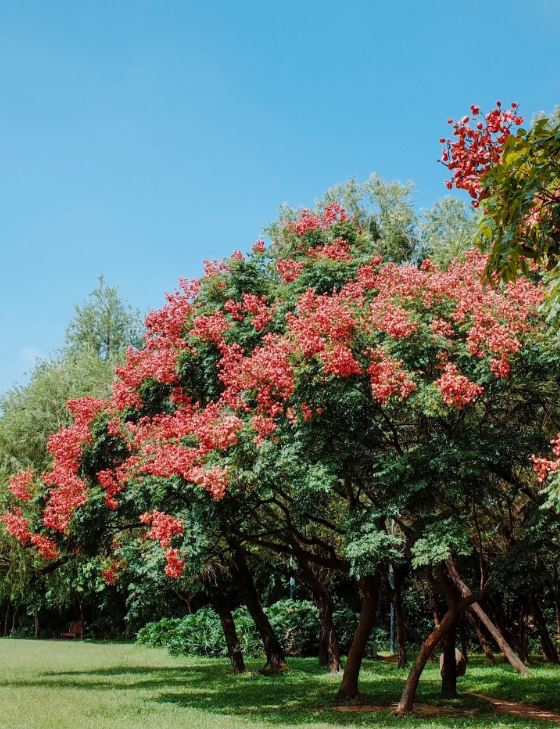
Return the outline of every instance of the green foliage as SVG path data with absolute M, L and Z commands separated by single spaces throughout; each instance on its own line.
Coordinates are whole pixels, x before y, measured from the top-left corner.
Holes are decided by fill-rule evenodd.
M 125 304 L 119 296 L 117 287 L 105 285 L 104 277 L 100 274 L 98 286 L 91 292 L 88 301 L 75 307 L 74 317 L 68 326 L 66 338 L 68 346 L 72 349 L 78 351 L 91 349 L 100 359 L 109 360 L 120 353 L 129 346 L 140 346 L 142 329 L 140 314 Z
M 558 193 L 560 182 L 560 118 L 554 116 L 539 118 L 529 130 L 521 129 L 507 139 L 500 163 L 489 170 L 482 180 L 487 196 L 484 200 L 484 213 L 478 229 L 479 244 L 489 250 L 488 272 L 499 276 L 506 281 L 514 278 L 520 273 L 529 274 L 532 261 L 546 264 L 549 268 L 556 267 L 560 256 L 560 200 Z
M 459 257 L 467 250 L 472 247 L 478 224 L 478 214 L 473 214 L 472 209 L 466 202 L 453 197 L 448 196 L 434 203 L 432 208 L 425 212 L 421 228 L 421 244 L 422 257 L 428 257 L 435 262 L 438 267 L 446 269 L 452 260 Z
M 463 526 L 452 519 L 448 518 L 427 526 L 422 537 L 418 539 L 411 548 L 413 556 L 412 564 L 416 568 L 440 563 L 453 555 L 469 555 L 472 550 Z

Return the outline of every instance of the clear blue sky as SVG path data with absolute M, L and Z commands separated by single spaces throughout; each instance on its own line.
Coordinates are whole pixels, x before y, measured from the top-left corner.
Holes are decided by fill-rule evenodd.
M 201 258 L 215 258 L 249 246 L 283 201 L 308 206 L 324 189 L 353 175 L 362 178 L 377 170 L 384 178 L 416 181 L 418 207 L 426 207 L 443 194 L 443 168 L 435 163 L 447 116 L 462 114 L 471 103 L 518 100 L 527 116 L 560 103 L 560 0 L 450 2 L 446 0 L 361 0 L 203 1 L 83 0 L 79 2 L 0 0 L 0 164 L 0 246 L 1 288 L 0 391 L 21 380 L 37 353 L 44 355 L 61 345 L 72 307 L 94 287 L 99 271 L 142 311 L 161 305 L 164 290 L 172 290 L 178 277 L 199 274 Z

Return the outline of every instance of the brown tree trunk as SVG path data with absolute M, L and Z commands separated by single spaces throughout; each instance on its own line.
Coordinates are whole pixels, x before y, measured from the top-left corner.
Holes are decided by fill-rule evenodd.
M 451 622 L 447 631 L 443 639 L 443 657 L 441 675 L 442 680 L 441 689 L 441 694 L 443 699 L 452 699 L 457 697 L 457 674 L 456 651 L 456 626 L 457 620 Z M 454 608 L 451 605 L 449 609 Z
M 559 662 L 559 657 L 553 642 L 550 637 L 547 625 L 539 605 L 535 594 L 531 594 L 531 608 L 535 625 L 538 631 L 543 652 L 548 661 L 558 665 Z
M 243 591 L 245 604 L 255 623 L 256 628 L 263 643 L 267 661 L 265 665 L 260 672 L 267 675 L 275 674 L 287 668 L 285 653 L 263 609 L 244 555 L 238 546 L 234 551 L 235 567 L 236 575 Z
M 398 568 L 395 572 L 395 584 L 394 599 L 396 623 L 396 632 L 398 651 L 398 659 L 397 663 L 399 668 L 403 668 L 407 666 L 406 642 L 406 628 L 405 624 L 402 600 L 402 576 L 401 572 Z
M 326 666 L 331 673 L 337 673 L 341 670 L 340 652 L 339 645 L 333 620 L 334 605 L 330 594 L 327 588 L 321 581 L 310 564 L 303 560 L 298 560 L 304 579 L 312 593 L 319 610 L 320 626 L 319 659 L 320 666 Z
M 471 612 L 471 608 L 468 608 L 465 612 L 466 619 L 476 636 L 482 651 L 486 658 L 487 662 L 491 665 L 495 665 L 495 659 L 489 644 L 479 626 L 477 621 Z
M 413 710 L 416 693 L 420 678 L 427 661 L 449 629 L 455 622 L 460 614 L 475 598 L 471 595 L 460 600 L 449 608 L 437 626 L 424 642 L 418 654 L 414 664 L 409 674 L 396 712 L 398 716 L 413 712 Z
M 367 576 L 360 579 L 360 587 L 362 594 L 362 605 L 359 620 L 348 655 L 338 696 L 341 701 L 352 701 L 361 698 L 358 689 L 359 674 L 362 662 L 372 630 L 375 624 L 379 597 L 379 577 L 376 573 L 374 576 Z
M 225 639 L 228 654 L 234 674 L 239 674 L 246 671 L 243 655 L 237 633 L 234 619 L 231 610 L 227 596 L 217 590 L 211 594 L 211 597 L 213 606 L 219 616 Z
M 501 632 L 478 603 L 474 601 L 471 606 L 471 610 L 482 623 L 495 641 L 509 662 L 520 675 L 528 675 L 529 672 L 527 668 L 505 640 Z M 462 596 L 465 597 L 472 595 L 471 591 L 461 579 L 452 560 L 450 559 L 446 562 L 448 569 L 449 575 L 458 588 Z

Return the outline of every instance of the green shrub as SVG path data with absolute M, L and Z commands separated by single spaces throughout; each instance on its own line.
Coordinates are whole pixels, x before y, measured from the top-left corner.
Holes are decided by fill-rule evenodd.
M 320 632 L 319 613 L 317 608 L 311 601 L 299 601 L 288 599 L 277 602 L 264 610 L 265 611 L 278 638 L 288 656 L 304 656 L 317 655 L 319 647 L 319 636 Z
M 179 618 L 164 618 L 146 625 L 137 634 L 137 643 L 155 647 L 166 647 L 172 655 L 180 655 L 222 657 L 227 655 L 223 632 L 218 614 L 210 608 L 202 608 L 195 613 Z M 265 610 L 274 631 L 288 656 L 309 656 L 318 655 L 320 630 L 319 613 L 314 603 L 305 600 L 299 601 L 287 599 L 276 602 Z M 253 621 L 245 607 L 240 607 L 233 611 L 240 646 L 245 656 L 262 656 L 263 648 Z M 357 616 L 348 606 L 340 606 L 334 611 L 333 618 L 342 654 L 347 654 L 357 622 Z M 385 631 L 376 629 L 368 646 L 367 655 L 372 658 L 378 650 L 386 649 L 387 636 Z

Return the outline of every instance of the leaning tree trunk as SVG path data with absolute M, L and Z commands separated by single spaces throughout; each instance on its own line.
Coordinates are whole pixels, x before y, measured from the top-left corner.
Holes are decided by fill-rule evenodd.
M 225 639 L 228 654 L 234 674 L 244 673 L 246 671 L 243 655 L 237 633 L 234 619 L 231 610 L 228 599 L 226 595 L 216 590 L 211 596 L 213 606 L 219 616 Z
M 478 602 L 473 602 L 470 608 L 471 610 L 485 627 L 488 631 L 514 669 L 521 675 L 528 675 L 529 672 L 527 668 L 506 641 L 502 633 L 489 617 L 479 604 Z M 461 579 L 452 560 L 450 558 L 446 563 L 451 578 L 458 588 L 461 594 L 465 597 L 471 596 L 472 592 Z
M 487 662 L 491 665 L 495 665 L 495 659 L 490 646 L 479 626 L 477 621 L 471 612 L 471 608 L 468 608 L 465 612 L 466 619 L 477 638 L 481 649 L 485 656 Z
M 416 693 L 421 675 L 430 656 L 435 650 L 442 639 L 450 628 L 456 621 L 460 613 L 475 599 L 473 595 L 462 599 L 450 607 L 436 627 L 424 642 L 418 654 L 414 664 L 409 674 L 399 703 L 396 712 L 399 716 L 404 715 L 413 711 Z
M 379 575 L 367 576 L 360 579 L 360 586 L 362 594 L 362 605 L 359 619 L 348 655 L 340 688 L 338 694 L 338 698 L 344 701 L 351 701 L 360 698 L 358 687 L 359 674 L 370 636 L 375 623 L 379 597 Z
M 255 623 L 256 628 L 263 643 L 267 662 L 260 672 L 267 675 L 275 674 L 287 668 L 285 653 L 263 609 L 244 555 L 238 546 L 234 551 L 236 576 L 243 591 L 245 604 Z
M 535 594 L 531 594 L 531 608 L 535 625 L 538 631 L 543 652 L 548 661 L 558 665 L 559 661 L 558 653 L 550 636 L 547 625 Z

